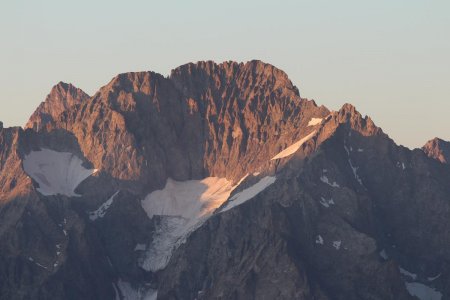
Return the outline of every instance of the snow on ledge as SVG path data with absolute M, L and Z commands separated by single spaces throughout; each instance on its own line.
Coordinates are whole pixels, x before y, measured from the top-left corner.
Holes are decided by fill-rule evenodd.
M 335 182 L 330 182 L 327 176 L 323 175 L 320 178 L 320 179 L 322 182 L 327 184 L 331 186 L 331 187 L 338 188 L 341 186 Z
M 442 294 L 442 293 L 433 288 L 418 282 L 405 282 L 405 283 L 407 290 L 411 296 L 415 296 L 421 300 L 441 300 L 443 295 Z
M 399 270 L 401 274 L 411 278 L 412 280 L 416 280 L 417 278 L 417 274 L 410 272 L 405 269 L 401 267 L 399 267 Z
M 320 124 L 322 122 L 323 118 L 311 118 L 311 119 L 308 124 L 307 126 L 309 127 L 310 126 L 314 126 Z
M 118 291 L 114 283 L 113 285 L 116 295 L 116 300 L 156 300 L 157 298 L 158 291 L 141 286 L 137 288 L 133 288 L 133 286 L 128 282 L 119 279 L 117 283 Z M 122 299 L 119 295 L 119 290 L 122 297 Z
M 58 195 L 65 195 L 70 197 L 77 196 L 82 196 L 75 193 L 75 190 L 81 182 L 96 172 L 98 170 L 92 169 L 87 169 L 82 166 L 83 161 L 72 153 L 68 152 L 59 152 L 44 148 L 39 151 L 33 151 L 26 155 L 23 161 L 23 167 L 25 172 L 39 184 L 38 192 L 45 196 Z
M 273 157 L 271 160 L 275 160 L 283 158 L 291 155 L 298 151 L 301 146 L 307 141 L 313 137 L 316 133 L 316 131 L 314 131 L 309 134 L 297 142 L 290 146 L 285 149 Z
M 266 176 L 259 181 L 251 187 L 247 188 L 230 198 L 228 203 L 227 204 L 221 211 L 226 211 L 247 201 L 254 197 L 276 181 L 276 177 L 274 176 Z
M 317 244 L 323 245 L 324 244 L 324 240 L 321 235 L 317 235 L 315 241 L 316 245 Z
M 379 253 L 380 257 L 381 257 L 385 260 L 388 260 L 389 258 L 385 249 L 382 249 Z
M 336 250 L 340 250 L 342 242 L 341 240 L 337 240 L 332 242 L 332 245 Z
M 95 211 L 89 212 L 89 217 L 91 221 L 94 221 L 98 219 L 99 218 L 103 218 L 106 214 L 106 212 L 112 204 L 115 197 L 119 192 L 118 190 L 114 195 L 113 195 Z

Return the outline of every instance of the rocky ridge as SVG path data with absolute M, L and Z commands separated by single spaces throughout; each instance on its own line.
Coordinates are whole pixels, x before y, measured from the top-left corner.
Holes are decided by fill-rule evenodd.
M 331 111 L 299 96 L 298 90 L 281 70 L 259 61 L 215 63 L 210 61 L 180 66 L 167 77 L 151 72 L 120 74 L 90 98 L 66 107 L 45 121 L 45 126 L 31 126 L 27 129 L 0 127 L 0 217 L 0 283 L 0 299 L 328 299 L 411 299 L 415 296 L 442 300 L 450 294 L 448 221 L 450 168 L 445 164 L 438 164 L 419 149 L 411 150 L 397 145 L 368 117 L 361 116 L 352 105 L 346 104 L 338 111 Z M 58 194 L 45 196 L 39 192 L 39 182 L 48 182 L 57 162 L 45 165 L 37 172 L 26 172 L 24 162 L 42 148 L 70 155 L 67 175 L 78 177 L 69 170 L 98 169 L 71 192 L 79 197 Z M 185 203 L 199 192 L 201 202 Z M 210 181 L 222 185 L 207 187 Z M 190 231 L 179 231 L 187 225 Z M 163 256 L 168 261 L 158 264 Z

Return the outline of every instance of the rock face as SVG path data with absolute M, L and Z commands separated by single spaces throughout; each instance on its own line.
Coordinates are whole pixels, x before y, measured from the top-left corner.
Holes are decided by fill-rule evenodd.
M 443 163 L 450 164 L 450 142 L 437 138 L 434 138 L 426 143 L 422 148 L 425 153 L 430 157 L 435 159 Z
M 57 119 L 62 112 L 76 105 L 80 104 L 90 97 L 80 89 L 75 87 L 71 84 L 68 84 L 60 81 L 58 84 L 54 86 L 44 102 L 42 102 L 30 118 L 24 128 L 32 128 L 35 130 L 39 130 L 47 126 L 51 122 Z
M 285 73 L 270 65 L 257 61 L 253 61 L 245 64 L 232 62 L 218 65 L 210 61 L 185 65 L 173 70 L 169 78 L 150 72 L 120 74 L 88 101 L 64 113 L 56 126 L 75 133 L 85 156 L 99 169 L 104 170 L 119 180 L 137 182 L 148 190 L 162 187 L 168 177 L 178 180 L 199 179 L 208 176 L 225 177 L 237 181 L 247 173 L 257 169 L 286 144 L 290 144 L 301 135 L 311 117 L 324 117 L 330 112 L 325 108 L 316 106 L 314 102 L 300 98 L 297 88 L 293 86 Z
M 246 63 L 227 63 L 202 62 L 180 66 L 168 78 L 152 72 L 120 74 L 89 99 L 68 89 L 64 97 L 48 97 L 46 110 L 52 112 L 48 123 L 41 115 L 31 117 L 29 129 L 0 127 L 0 299 L 418 299 L 446 299 L 450 294 L 450 217 L 450 167 L 434 160 L 443 148 L 441 144 L 411 151 L 394 143 L 369 117 L 362 117 L 350 103 L 334 112 L 303 98 L 284 72 L 259 60 Z M 81 100 L 68 106 L 68 95 Z

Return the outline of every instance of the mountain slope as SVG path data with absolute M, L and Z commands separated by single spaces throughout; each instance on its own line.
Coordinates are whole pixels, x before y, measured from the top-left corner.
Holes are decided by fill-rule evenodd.
M 345 106 L 324 124 L 322 134 L 335 127 L 332 137 L 327 138 L 312 156 L 300 150 L 284 170 L 277 172 L 277 182 L 238 210 L 217 214 L 201 229 L 191 236 L 189 242 L 178 250 L 168 267 L 163 273 L 163 286 L 158 290 L 163 299 L 193 299 L 198 291 L 206 299 L 216 298 L 257 299 L 356 299 L 409 299 L 405 286 L 414 294 L 414 286 L 429 288 L 422 283 L 440 286 L 440 294 L 448 286 L 442 276 L 447 272 L 443 250 L 447 242 L 446 228 L 450 226 L 447 220 L 450 170 L 436 166 L 419 151 L 412 152 L 396 145 L 367 119 L 363 119 L 351 106 Z M 279 247 L 287 247 L 280 253 L 289 255 L 281 260 Z M 408 269 L 413 278 L 403 275 Z M 429 233 L 428 225 L 434 228 L 433 234 Z M 240 232 L 241 224 L 248 230 Z M 205 252 L 197 249 L 210 249 Z
M 65 109 L 47 125 L 25 130 L 0 126 L 0 179 L 2 183 L 0 237 L 0 299 L 17 299 L 367 299 L 444 299 L 450 295 L 449 242 L 450 168 L 429 157 L 421 150 L 411 150 L 397 145 L 368 117 L 362 117 L 352 105 L 346 104 L 338 111 L 330 111 L 302 97 L 283 71 L 259 61 L 226 63 L 202 62 L 180 66 L 168 78 L 152 72 L 120 74 L 90 98 Z

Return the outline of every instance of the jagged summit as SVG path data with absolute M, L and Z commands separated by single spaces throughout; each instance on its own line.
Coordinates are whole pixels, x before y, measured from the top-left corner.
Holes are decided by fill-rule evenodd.
M 280 88 L 292 91 L 292 94 L 299 97 L 299 93 L 297 88 L 292 83 L 289 79 L 287 74 L 283 71 L 270 64 L 257 60 L 253 60 L 245 63 L 241 62 L 228 61 L 219 64 L 212 61 L 202 61 L 195 63 L 189 63 L 178 67 L 171 71 L 169 78 L 176 83 L 181 80 L 185 80 L 189 76 L 189 84 L 193 84 L 200 81 L 207 82 L 206 79 L 209 79 L 208 84 L 215 86 L 218 90 L 225 87 L 223 86 L 229 84 L 242 85 L 244 80 L 249 89 L 256 89 L 260 86 L 270 86 L 276 89 Z
M 49 123 L 55 120 L 61 113 L 75 105 L 79 104 L 88 99 L 90 96 L 80 89 L 69 83 L 65 83 L 61 81 L 53 87 L 43 103 L 42 102 L 30 118 L 24 128 L 32 128 L 35 130 L 39 130 L 46 127 L 45 126 Z
M 427 142 L 422 148 L 422 149 L 428 156 L 437 160 L 443 163 L 445 163 L 450 164 L 450 142 L 443 140 L 439 138 L 435 137 L 435 138 Z
M 219 63 L 212 61 L 201 61 L 194 63 L 188 63 L 173 69 L 168 77 L 152 71 L 129 72 L 121 73 L 116 76 L 106 85 L 99 91 L 106 93 L 112 90 L 121 89 L 130 92 L 141 92 L 145 94 L 150 93 L 151 88 L 161 84 L 175 84 L 182 94 L 186 92 L 190 86 L 194 85 L 198 88 L 200 83 L 209 88 L 215 87 L 217 90 L 224 89 L 226 85 L 242 85 L 244 80 L 249 89 L 256 89 L 260 87 L 270 86 L 275 89 L 287 89 L 292 91 L 292 96 L 299 97 L 298 89 L 292 83 L 285 72 L 270 64 L 257 60 L 253 60 L 245 63 L 230 61 Z M 188 86 L 180 86 L 180 81 L 184 81 Z

